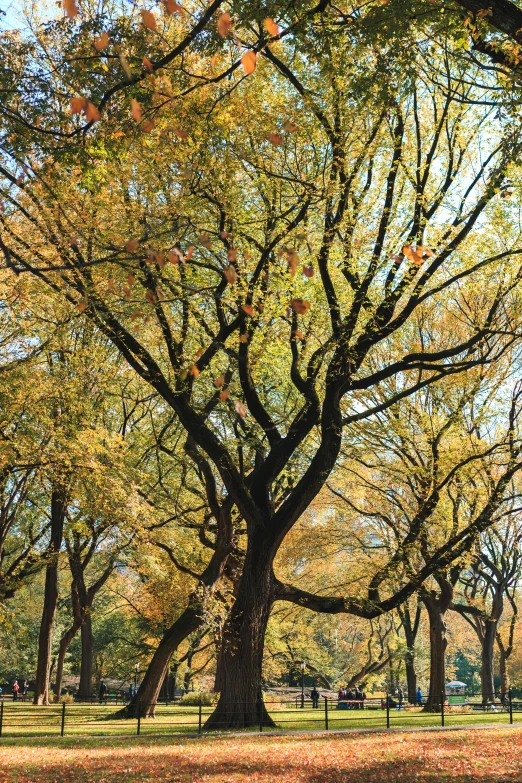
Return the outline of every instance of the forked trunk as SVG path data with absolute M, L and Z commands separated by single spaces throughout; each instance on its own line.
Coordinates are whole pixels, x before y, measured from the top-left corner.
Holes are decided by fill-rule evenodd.
M 215 710 L 205 724 L 205 730 L 221 730 L 231 728 L 258 727 L 262 720 L 263 726 L 275 726 L 262 701 L 262 667 L 264 640 L 272 603 L 272 555 L 262 543 L 257 543 L 254 536 L 250 538 L 237 597 L 225 624 L 220 659 L 220 696 Z
M 94 655 L 94 642 L 92 628 L 92 620 L 89 610 L 84 617 L 81 627 L 81 667 L 80 672 L 79 695 L 80 699 L 90 699 L 92 692 L 93 659 Z

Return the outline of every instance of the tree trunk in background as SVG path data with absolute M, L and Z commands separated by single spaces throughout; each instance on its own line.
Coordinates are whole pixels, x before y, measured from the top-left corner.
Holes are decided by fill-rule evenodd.
M 490 701 L 495 702 L 494 671 L 494 649 L 496 630 L 498 624 L 496 620 L 487 619 L 485 623 L 482 647 L 481 674 L 481 681 L 482 699 L 484 703 Z
M 259 726 L 261 719 L 266 726 L 275 726 L 262 702 L 262 664 L 265 634 L 273 599 L 272 569 L 273 555 L 263 539 L 257 541 L 255 536 L 250 536 L 239 591 L 224 628 L 221 654 L 222 658 L 222 687 L 216 708 L 205 724 L 205 729 L 241 728 L 251 726 Z
M 57 669 L 54 687 L 55 701 L 59 701 L 62 688 L 63 672 L 65 657 L 68 648 L 77 631 L 77 627 L 73 624 L 64 634 L 60 642 L 57 663 Z
M 422 600 L 428 612 L 430 628 L 430 683 L 428 697 L 424 709 L 429 712 L 440 711 L 441 698 L 445 690 L 445 658 L 447 645 L 445 616 L 451 603 L 453 595 L 453 588 L 450 582 L 445 579 L 437 579 L 440 588 L 439 597 L 434 592 L 422 594 Z
M 53 488 L 51 496 L 51 534 L 48 552 L 49 560 L 46 569 L 44 596 L 44 603 L 38 643 L 38 654 L 36 678 L 34 696 L 34 704 L 45 705 L 49 704 L 49 680 L 51 661 L 52 638 L 58 598 L 58 563 L 63 534 L 66 501 L 64 490 Z
M 417 681 L 416 677 L 415 662 L 413 649 L 408 648 L 405 654 L 405 666 L 407 685 L 407 699 L 410 704 L 415 704 L 416 702 Z
M 92 692 L 93 664 L 94 650 L 94 642 L 92 628 L 92 621 L 89 608 L 87 609 L 81 627 L 81 662 L 79 692 L 79 697 L 83 699 L 90 699 Z
M 418 631 L 420 621 L 422 604 L 418 599 L 417 601 L 413 618 L 408 601 L 401 607 L 398 608 L 398 612 L 401 619 L 405 636 L 406 645 L 405 660 L 405 667 L 407 686 L 408 701 L 411 705 L 416 703 L 417 680 L 415 666 L 415 652 L 414 647 Z

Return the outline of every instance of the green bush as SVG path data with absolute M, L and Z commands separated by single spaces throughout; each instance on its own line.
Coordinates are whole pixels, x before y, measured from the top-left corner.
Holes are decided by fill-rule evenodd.
M 185 694 L 181 699 L 179 703 L 186 706 L 198 706 L 200 703 L 205 706 L 210 706 L 214 704 L 216 700 L 215 694 L 204 692 L 193 692 Z

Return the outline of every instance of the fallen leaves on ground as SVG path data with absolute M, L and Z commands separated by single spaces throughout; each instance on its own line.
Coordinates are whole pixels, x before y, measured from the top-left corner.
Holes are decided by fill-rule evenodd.
M 75 740 L 42 742 L 4 739 L 0 754 L 0 782 L 5 783 L 88 783 L 162 783 L 278 783 L 366 783 L 392 781 L 407 783 L 518 783 L 522 778 L 522 731 L 515 729 L 423 733 L 419 732 L 363 735 L 205 738 L 201 740 L 136 738 Z

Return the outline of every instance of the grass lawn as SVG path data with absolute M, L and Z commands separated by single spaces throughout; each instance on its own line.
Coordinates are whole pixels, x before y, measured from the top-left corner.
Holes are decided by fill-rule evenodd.
M 514 728 L 450 732 L 349 735 L 312 735 L 305 737 L 262 737 L 151 738 L 25 739 L 3 739 L 0 748 L 0 783 L 153 783 L 281 783 L 363 783 L 397 781 L 404 783 L 433 783 L 441 781 L 456 783 L 519 783 L 522 779 L 522 729 Z
M 117 708 L 111 706 L 66 704 L 65 723 L 65 736 L 85 735 L 109 736 L 125 734 L 136 735 L 137 721 L 133 719 L 117 719 L 113 716 Z M 4 706 L 2 733 L 4 738 L 31 736 L 58 736 L 61 730 L 62 706 L 36 707 L 30 704 L 6 702 Z M 156 718 L 141 721 L 141 735 L 198 733 L 199 707 L 182 707 L 178 705 L 161 706 L 157 707 Z M 273 705 L 267 705 L 278 728 L 288 730 L 325 729 L 324 707 L 318 710 L 289 708 L 273 709 Z M 384 710 L 346 711 L 329 708 L 329 729 L 385 728 L 386 724 L 386 714 Z M 468 713 L 446 711 L 445 725 L 473 725 L 498 723 L 502 725 L 509 723 L 508 713 L 485 713 L 478 711 Z M 416 709 L 410 711 L 390 711 L 391 727 L 439 726 L 441 722 L 441 714 L 425 714 Z M 204 707 L 202 711 L 202 724 L 212 711 L 212 707 Z M 515 720 L 522 718 L 522 713 L 514 713 Z

